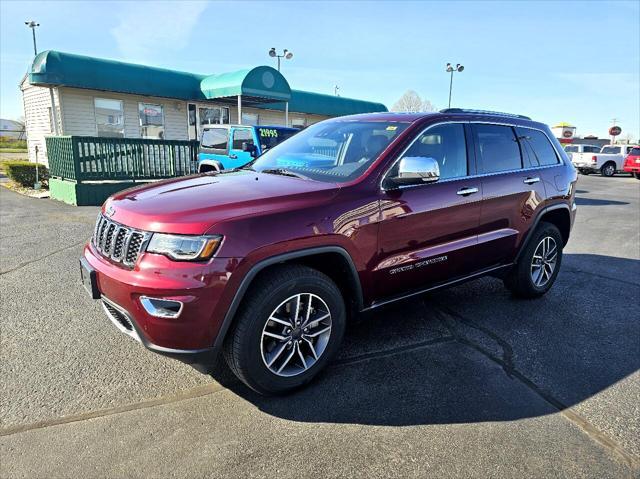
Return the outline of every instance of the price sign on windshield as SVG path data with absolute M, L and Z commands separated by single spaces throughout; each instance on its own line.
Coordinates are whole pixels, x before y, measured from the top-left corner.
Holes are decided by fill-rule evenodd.
M 260 137 L 277 138 L 278 136 L 278 131 L 275 129 L 260 128 L 259 131 L 260 133 Z

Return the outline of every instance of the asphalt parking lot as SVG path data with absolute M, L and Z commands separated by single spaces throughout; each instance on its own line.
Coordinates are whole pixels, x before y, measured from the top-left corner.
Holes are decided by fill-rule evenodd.
M 610 178 L 581 176 L 578 187 L 578 216 L 557 283 L 543 299 L 529 301 L 513 300 L 498 279 L 485 278 L 376 312 L 349 328 L 340 358 L 308 388 L 285 398 L 263 398 L 249 392 L 223 371 L 214 377 L 202 375 L 185 365 L 150 353 L 117 331 L 79 285 L 77 260 L 94 224 L 98 208 L 75 208 L 51 201 L 25 198 L 0 187 L 0 368 L 3 386 L 0 408 L 0 477 L 337 477 L 639 477 L 640 466 L 640 181 L 624 176 Z

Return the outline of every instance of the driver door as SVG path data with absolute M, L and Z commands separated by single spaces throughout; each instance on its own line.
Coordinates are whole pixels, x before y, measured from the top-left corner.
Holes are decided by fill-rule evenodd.
M 242 146 L 243 142 L 254 143 L 253 131 L 251 128 L 233 127 L 231 129 L 230 139 L 231 139 L 228 159 L 225 163 L 225 169 L 229 169 L 241 167 L 250 162 L 253 158 L 249 151 L 243 151 Z
M 441 174 L 437 181 L 423 184 L 394 186 L 385 179 L 380 197 L 381 211 L 381 220 L 379 228 L 377 263 L 374 270 L 374 283 L 377 287 L 376 296 L 378 300 L 412 292 L 470 274 L 479 268 L 475 257 L 482 200 L 481 182 L 475 176 L 475 163 L 470 129 L 463 123 L 449 123 L 429 127 L 419 135 L 402 157 L 424 157 L 436 159 Z M 398 163 L 387 172 L 387 177 L 397 174 Z

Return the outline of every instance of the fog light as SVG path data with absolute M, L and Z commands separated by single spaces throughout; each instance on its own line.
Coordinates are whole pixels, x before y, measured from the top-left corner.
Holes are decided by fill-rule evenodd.
M 176 319 L 181 313 L 183 308 L 183 303 L 179 301 L 141 296 L 140 298 L 140 302 L 147 313 L 152 316 L 160 318 Z

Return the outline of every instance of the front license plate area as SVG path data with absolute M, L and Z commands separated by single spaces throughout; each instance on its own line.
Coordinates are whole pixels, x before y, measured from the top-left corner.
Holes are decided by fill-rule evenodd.
M 101 295 L 97 283 L 96 272 L 88 263 L 84 258 L 80 258 L 80 270 L 81 280 L 84 287 L 87 291 L 92 299 L 100 299 Z

